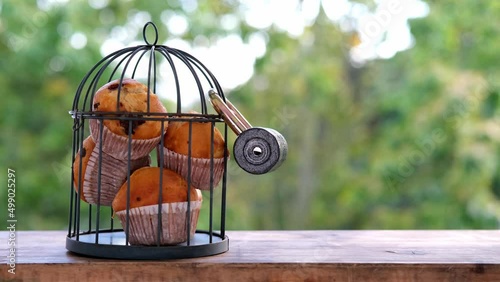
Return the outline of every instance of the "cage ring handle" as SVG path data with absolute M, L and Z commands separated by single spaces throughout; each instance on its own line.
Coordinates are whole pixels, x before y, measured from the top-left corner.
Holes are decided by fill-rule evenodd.
M 158 41 L 158 30 L 156 26 L 153 22 L 150 21 L 145 24 L 143 28 L 143 38 L 146 44 L 149 45 L 156 45 Z M 147 28 L 148 26 L 152 26 L 153 29 L 155 34 L 154 41 L 153 43 L 150 43 L 147 38 L 146 33 Z
M 251 125 L 244 117 L 232 103 L 226 98 L 226 102 L 224 102 L 220 96 L 213 90 L 209 90 L 208 94 L 212 105 L 218 114 L 222 116 L 224 120 L 233 131 L 236 135 L 240 135 L 244 131 L 253 127 Z

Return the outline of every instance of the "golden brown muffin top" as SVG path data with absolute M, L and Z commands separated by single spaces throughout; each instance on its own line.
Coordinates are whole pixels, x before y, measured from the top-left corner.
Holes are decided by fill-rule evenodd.
M 148 97 L 147 86 L 133 79 L 123 79 L 120 92 L 119 111 L 124 112 L 130 112 L 143 113 L 147 112 Z M 94 97 L 93 104 L 93 111 L 102 112 L 116 112 L 118 99 L 117 96 L 121 80 L 117 79 L 106 84 L 99 88 Z M 156 137 L 161 134 L 161 123 L 158 121 L 152 121 L 138 120 L 132 122 L 132 139 L 148 139 Z M 123 136 L 128 136 L 130 125 L 129 121 L 106 119 L 103 123 L 114 133 Z M 167 111 L 157 96 L 150 91 L 149 98 L 149 113 L 166 113 Z
M 135 171 L 130 178 L 130 208 L 153 205 L 158 204 L 160 168 L 158 167 L 145 167 Z M 187 202 L 187 183 L 179 174 L 167 169 L 163 169 L 162 190 L 162 203 Z M 126 209 L 127 199 L 127 182 L 125 182 L 116 195 L 112 205 L 114 211 L 117 212 Z M 190 193 L 190 201 L 198 201 L 203 199 L 199 190 L 191 186 Z
M 164 138 L 164 146 L 168 149 L 183 155 L 188 155 L 189 145 L 188 141 L 189 139 L 189 121 L 171 121 Z M 211 129 L 212 127 L 211 122 L 192 122 L 192 141 L 191 156 L 195 158 L 210 158 L 211 148 Z M 214 126 L 214 137 L 213 141 L 214 145 L 214 158 L 220 158 L 224 157 L 225 145 L 224 138 L 218 129 Z

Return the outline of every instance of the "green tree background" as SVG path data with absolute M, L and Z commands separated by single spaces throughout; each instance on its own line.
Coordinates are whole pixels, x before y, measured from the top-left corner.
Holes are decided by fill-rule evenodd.
M 15 168 L 17 180 L 16 207 L 19 229 L 66 229 L 70 194 L 72 120 L 68 113 L 77 87 L 86 72 L 101 58 L 100 47 L 116 27 L 132 23 L 138 14 L 146 12 L 154 22 L 161 23 L 162 12 L 166 10 L 188 17 L 190 29 L 181 38 L 191 43 L 200 34 L 209 39 L 226 36 L 228 31 L 220 28 L 221 17 L 228 14 L 240 19 L 236 29 L 245 43 L 253 32 L 264 32 L 268 39 L 266 53 L 256 61 L 252 78 L 243 85 L 229 91 L 230 98 L 253 124 L 276 128 L 289 142 L 289 158 L 278 171 L 259 176 L 245 174 L 232 160 L 229 167 L 227 225 L 229 229 L 433 229 L 498 228 L 500 217 L 500 98 L 499 90 L 500 2 L 467 0 L 426 1 L 430 13 L 425 17 L 409 21 L 415 45 L 389 59 L 373 59 L 359 66 L 351 61 L 350 53 L 361 41 L 356 30 L 346 31 L 320 11 L 314 22 L 300 36 L 293 36 L 274 26 L 259 30 L 243 21 L 243 4 L 238 1 L 199 1 L 195 10 L 189 10 L 189 1 L 168 1 L 164 3 L 148 1 L 70 1 L 46 9 L 46 5 L 58 1 L 26 1 L 0 0 L 0 126 L 0 158 L 4 173 L 0 175 L 0 183 L 7 183 L 7 168 Z M 69 38 L 76 31 L 84 33 L 88 39 L 85 48 L 78 50 L 69 45 Z M 158 24 L 161 40 L 171 36 L 165 24 Z M 374 11 L 378 2 L 352 0 Z M 5 204 L 7 188 L 4 184 L 0 197 Z M 0 212 L 4 223 L 7 211 L 4 207 Z M 141 24 L 135 38 L 140 39 Z M 354 13 L 345 19 L 355 20 Z M 230 144 L 235 140 L 231 133 Z

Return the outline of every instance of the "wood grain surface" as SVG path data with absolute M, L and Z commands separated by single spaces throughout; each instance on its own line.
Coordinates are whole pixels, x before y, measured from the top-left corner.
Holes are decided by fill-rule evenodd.
M 8 274 L 7 253 L 8 232 L 0 231 L 0 281 L 500 281 L 500 230 L 422 231 L 385 231 L 368 230 L 360 231 L 227 231 L 230 243 L 229 251 L 219 255 L 194 259 L 151 261 L 112 260 L 79 256 L 65 249 L 66 231 L 17 231 L 16 236 L 16 275 Z

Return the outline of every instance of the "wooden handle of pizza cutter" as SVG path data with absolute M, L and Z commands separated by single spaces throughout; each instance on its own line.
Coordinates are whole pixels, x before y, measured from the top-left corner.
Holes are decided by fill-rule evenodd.
M 217 112 L 222 116 L 224 120 L 237 136 L 246 130 L 252 128 L 251 124 L 247 121 L 244 117 L 230 101 L 226 99 L 225 103 L 220 96 L 213 90 L 209 90 L 208 94 L 212 105 Z

